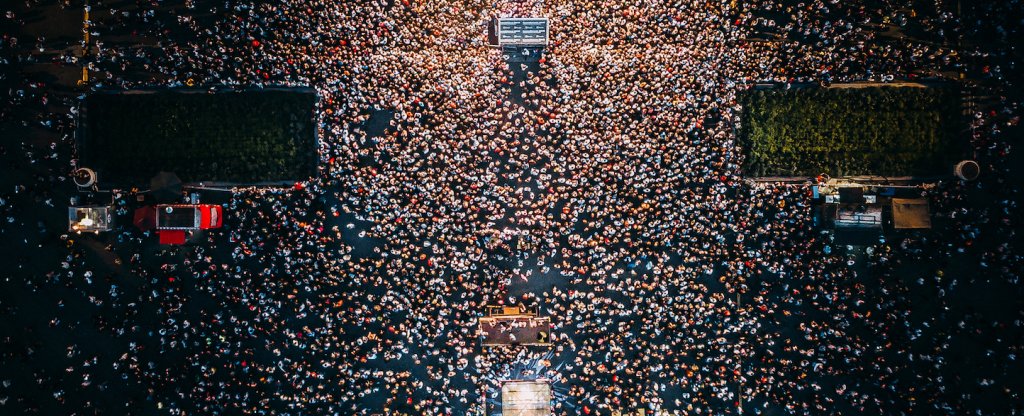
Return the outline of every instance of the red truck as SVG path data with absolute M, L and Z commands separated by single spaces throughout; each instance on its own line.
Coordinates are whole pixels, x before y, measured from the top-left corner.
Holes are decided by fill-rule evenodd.
M 223 221 L 223 210 L 221 206 L 209 204 L 167 204 L 156 206 L 155 228 L 160 237 L 161 244 L 184 244 L 187 231 L 221 228 Z

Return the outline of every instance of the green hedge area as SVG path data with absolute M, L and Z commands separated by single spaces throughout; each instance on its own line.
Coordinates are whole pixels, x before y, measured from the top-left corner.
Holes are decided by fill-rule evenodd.
M 84 136 L 80 150 L 82 165 L 96 168 L 102 180 L 142 184 L 159 171 L 174 171 L 185 182 L 211 181 L 249 183 L 307 179 L 316 173 L 318 146 L 316 142 L 314 111 L 316 96 L 312 91 L 237 91 L 213 93 L 169 90 L 156 92 L 95 93 L 85 99 Z
M 964 155 L 964 147 L 957 139 L 960 122 L 960 96 L 956 88 L 873 87 L 834 89 L 815 88 L 780 90 L 751 90 L 740 94 L 739 101 L 743 108 L 738 136 L 746 155 L 744 170 L 748 176 L 809 176 L 825 173 L 834 176 L 869 175 L 898 176 L 933 176 L 949 171 L 954 163 Z

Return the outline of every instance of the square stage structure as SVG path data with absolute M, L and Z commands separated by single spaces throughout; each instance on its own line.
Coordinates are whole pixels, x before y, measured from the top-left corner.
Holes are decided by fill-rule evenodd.
M 543 379 L 537 380 L 514 380 L 504 381 L 501 388 L 502 410 L 502 416 L 548 416 L 552 415 L 550 402 L 552 395 L 550 381 Z

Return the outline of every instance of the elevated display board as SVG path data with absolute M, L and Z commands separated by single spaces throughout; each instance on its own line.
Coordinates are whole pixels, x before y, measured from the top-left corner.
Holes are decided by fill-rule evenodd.
M 549 39 L 549 18 L 502 18 L 497 20 L 497 43 L 501 46 L 547 46 Z

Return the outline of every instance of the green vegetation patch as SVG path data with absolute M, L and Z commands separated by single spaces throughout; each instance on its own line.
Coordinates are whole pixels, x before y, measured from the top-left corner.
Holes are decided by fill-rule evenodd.
M 168 90 L 155 92 L 96 93 L 88 96 L 85 103 L 84 131 L 85 137 L 80 148 L 81 165 L 96 168 L 104 181 L 143 183 L 159 171 L 174 171 L 185 182 L 211 181 L 241 183 L 251 183 L 307 179 L 315 174 L 318 159 L 314 107 L 317 96 L 311 91 L 283 91 L 277 90 L 211 93 L 205 92 Z
M 764 90 L 752 90 L 741 93 L 739 98 L 743 111 L 738 136 L 746 155 L 744 170 L 748 176 L 810 176 L 824 173 L 834 176 L 869 175 L 898 176 L 930 176 L 945 173 L 964 153 L 964 146 L 957 140 L 960 121 L 960 98 L 957 88 L 872 87 L 868 88 Z

